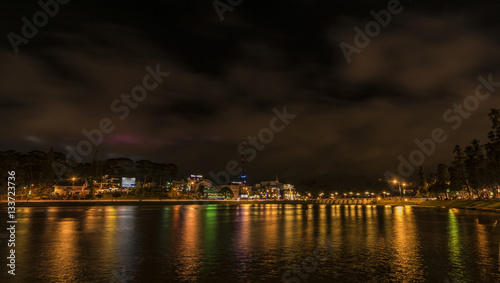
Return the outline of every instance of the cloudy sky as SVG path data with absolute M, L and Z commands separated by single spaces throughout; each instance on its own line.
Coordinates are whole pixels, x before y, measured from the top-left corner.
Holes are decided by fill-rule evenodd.
M 33 16 L 42 9 L 36 1 L 4 0 L 0 5 L 2 41 L 0 47 L 0 102 L 3 131 L 0 150 L 15 149 L 21 151 L 54 149 L 65 153 L 67 146 L 74 147 L 85 138 L 81 131 L 97 128 L 103 118 L 110 118 L 116 130 L 105 135 L 98 149 L 101 158 L 126 157 L 176 163 L 184 174 L 224 170 L 228 161 L 240 158 L 237 150 L 241 137 L 256 136 L 262 128 L 268 127 L 274 108 L 298 115 L 246 166 L 250 182 L 274 178 L 277 173 L 282 180 L 297 182 L 310 179 L 329 180 L 344 184 L 378 180 L 388 170 L 397 173 L 400 155 L 407 157 L 416 147 L 414 139 L 428 139 L 435 128 L 442 128 L 448 137 L 423 164 L 430 171 L 436 164 L 449 162 L 454 144 L 467 144 L 473 137 L 485 141 L 489 126 L 486 114 L 500 103 L 498 92 L 480 103 L 455 131 L 443 118 L 443 113 L 475 92 L 479 75 L 500 82 L 500 52 L 498 1 L 483 1 L 480 5 L 462 1 L 401 1 L 402 12 L 391 16 L 391 21 L 347 62 L 339 44 L 343 42 L 354 46 L 355 27 L 362 29 L 374 18 L 369 12 L 387 9 L 388 1 L 244 1 L 223 14 L 223 22 L 211 1 L 71 1 L 62 5 L 32 37 L 17 43 L 18 53 L 12 48 L 13 33 L 18 41 L 23 35 L 23 16 L 33 23 Z M 148 65 L 154 68 L 159 64 L 161 70 L 170 73 L 123 121 L 111 108 L 112 102 L 142 83 Z

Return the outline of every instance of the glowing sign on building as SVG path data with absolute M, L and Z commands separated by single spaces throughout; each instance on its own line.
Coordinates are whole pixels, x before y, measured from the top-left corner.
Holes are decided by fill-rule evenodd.
M 135 187 L 135 178 L 123 177 L 122 178 L 122 186 L 125 187 Z

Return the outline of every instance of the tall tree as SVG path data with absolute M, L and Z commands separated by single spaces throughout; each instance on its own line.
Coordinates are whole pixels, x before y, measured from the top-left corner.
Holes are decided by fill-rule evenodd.
M 488 113 L 489 120 L 490 120 L 492 124 L 492 128 L 488 135 L 490 142 L 500 142 L 500 110 L 498 109 L 491 109 L 489 115 Z
M 438 164 L 437 169 L 435 184 L 434 189 L 437 193 L 445 193 L 448 197 L 448 193 L 450 182 L 450 176 L 448 170 L 448 166 L 445 164 Z
M 199 184 L 197 187 L 197 189 L 196 189 L 198 193 L 201 197 L 203 197 L 205 193 L 205 186 L 203 184 Z
M 487 186 L 492 189 L 492 190 L 496 196 L 498 193 L 500 182 L 500 111 L 497 109 L 492 109 L 488 115 L 489 119 L 491 122 L 491 130 L 488 135 L 488 142 L 485 146 L 486 154 L 486 164 Z
M 178 165 L 176 165 L 172 163 L 169 163 L 167 164 L 169 169 L 170 181 L 177 179 L 179 170 L 177 166 Z
M 419 176 L 419 180 L 417 193 L 416 196 L 419 197 L 429 197 L 429 185 L 425 176 L 422 166 L 420 166 L 418 176 Z
M 465 156 L 460 146 L 458 145 L 454 148 L 453 152 L 455 156 L 450 169 L 450 189 L 457 191 L 465 191 L 468 196 L 472 198 L 472 192 L 470 186 L 468 185 L 466 172 L 465 165 Z
M 57 177 L 52 167 L 52 165 L 55 161 L 55 155 L 52 147 L 49 152 L 46 154 L 46 158 L 44 164 L 43 163 L 42 175 L 42 179 L 41 186 L 46 194 L 52 192 L 53 186 L 56 182 L 57 181 Z
M 97 149 L 94 153 L 91 166 L 91 178 L 90 183 L 91 181 L 90 188 L 90 195 L 92 196 L 94 195 L 95 183 L 102 183 L 102 175 L 100 171 L 100 165 L 98 157 L 98 152 Z
M 134 167 L 134 163 L 131 159 L 123 157 L 119 157 L 121 158 L 117 158 L 113 159 L 113 163 L 115 172 L 115 174 L 119 175 L 123 175 L 128 174 L 133 167 Z
M 137 172 L 139 176 L 139 180 L 141 180 L 143 188 L 147 181 L 151 182 L 153 180 L 151 180 L 153 173 L 153 169 L 154 163 L 148 160 L 140 160 L 136 161 L 135 166 L 136 167 L 138 171 Z
M 467 178 L 467 183 L 476 194 L 479 195 L 479 191 L 485 187 L 486 179 L 486 168 L 485 159 L 483 151 L 483 147 L 477 139 L 474 139 L 469 146 L 465 147 L 465 162 L 464 160 L 466 174 Z
M 234 194 L 232 190 L 228 187 L 223 187 L 222 189 L 221 187 L 220 193 L 226 198 L 233 198 L 234 196 Z

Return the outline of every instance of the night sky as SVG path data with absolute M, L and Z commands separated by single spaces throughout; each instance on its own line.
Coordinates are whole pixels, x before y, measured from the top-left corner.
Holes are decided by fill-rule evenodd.
M 429 138 L 434 128 L 442 128 L 448 137 L 423 164 L 430 171 L 436 164 L 450 162 L 454 145 L 465 145 L 474 138 L 486 141 L 489 124 L 486 114 L 500 103 L 499 93 L 494 93 L 455 130 L 443 118 L 443 113 L 475 92 L 479 76 L 487 77 L 491 73 L 494 81 L 500 81 L 499 1 L 401 1 L 402 13 L 393 14 L 389 24 L 358 54 L 353 54 L 349 65 L 338 45 L 343 42 L 353 45 L 356 25 L 362 29 L 373 18 L 369 11 L 387 9 L 387 1 L 243 1 L 220 19 L 211 1 L 71 1 L 59 7 L 59 12 L 15 53 L 7 35 L 11 32 L 22 36 L 22 16 L 31 21 L 40 7 L 36 1 L 3 0 L 0 5 L 2 41 L 0 47 L 0 116 L 3 122 L 0 150 L 14 149 L 25 152 L 36 149 L 47 151 L 51 148 L 64 153 L 66 146 L 74 146 L 84 138 L 82 131 L 97 128 L 103 118 L 110 118 L 116 128 L 98 146 L 99 158 L 125 157 L 178 164 L 181 174 L 203 174 L 224 169 L 228 161 L 240 159 L 237 149 L 242 137 L 255 136 L 263 127 L 268 127 L 274 108 L 297 115 L 246 167 L 250 183 L 274 178 L 278 173 L 282 181 L 297 182 L 313 179 L 351 185 L 377 180 L 388 170 L 396 172 L 399 154 L 406 157 L 416 148 L 414 140 Z M 161 71 L 171 73 L 122 121 L 111 109 L 112 102 L 142 83 L 148 65 L 154 69 L 159 64 Z

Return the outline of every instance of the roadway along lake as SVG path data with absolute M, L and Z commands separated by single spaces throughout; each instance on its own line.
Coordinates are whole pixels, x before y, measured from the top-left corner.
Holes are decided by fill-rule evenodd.
M 411 207 L 342 206 L 314 205 L 249 204 L 245 205 L 194 205 L 36 208 L 18 208 L 16 236 L 16 276 L 7 275 L 6 259 L 8 251 L 5 235 L 0 244 L 0 254 L 4 261 L 0 282 L 255 282 L 259 281 L 282 282 L 500 282 L 499 262 L 500 236 L 500 214 L 454 209 Z M 2 209 L 3 220 L 5 226 L 6 210 Z

